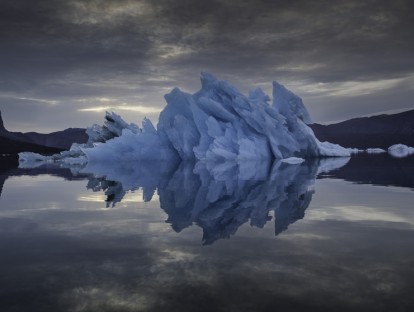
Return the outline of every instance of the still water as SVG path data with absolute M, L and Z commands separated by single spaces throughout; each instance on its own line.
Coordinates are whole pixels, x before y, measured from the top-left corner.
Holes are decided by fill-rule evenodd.
M 171 167 L 155 164 L 136 165 L 114 164 L 102 167 L 75 169 L 44 167 L 33 169 L 2 168 L 0 191 L 0 311 L 288 311 L 414 311 L 414 158 L 394 159 L 382 154 L 328 162 L 318 161 L 296 165 L 278 164 L 213 165 L 181 164 Z

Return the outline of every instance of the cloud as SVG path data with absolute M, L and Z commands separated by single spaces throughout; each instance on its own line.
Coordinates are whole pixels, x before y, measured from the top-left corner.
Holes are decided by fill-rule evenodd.
M 384 79 L 373 81 L 349 81 L 333 83 L 304 83 L 300 86 L 296 86 L 298 90 L 303 91 L 310 94 L 321 94 L 327 96 L 337 96 L 350 97 L 373 94 L 389 89 L 392 89 L 399 85 L 412 80 L 414 76 L 412 77 L 407 77 L 391 79 Z
M 7 0 L 2 2 L 0 35 L 3 56 L 0 60 L 0 91 L 18 93 L 21 98 L 36 98 L 51 101 L 61 101 L 63 96 L 70 103 L 80 97 L 122 97 L 141 94 L 148 100 L 140 105 L 161 105 L 159 98 L 165 91 L 176 86 L 194 92 L 200 86 L 196 78 L 204 70 L 213 72 L 216 76 L 233 81 L 242 91 L 254 84 L 267 83 L 274 79 L 286 84 L 304 82 L 311 88 L 321 85 L 336 92 L 320 92 L 320 102 L 335 101 L 338 94 L 365 94 L 369 91 L 373 99 L 377 97 L 374 92 L 379 86 L 368 86 L 369 82 L 391 82 L 386 88 L 397 91 L 400 85 L 392 82 L 414 74 L 413 20 L 410 14 L 414 5 L 407 0 L 389 2 L 384 0 L 335 2 L 317 1 L 245 1 L 227 0 L 201 1 L 177 0 L 143 1 L 118 0 L 102 1 L 98 0 L 40 1 Z M 350 103 L 356 115 L 360 111 L 358 105 Z M 1 107 L 10 105 L 6 101 L 0 100 Z M 66 104 L 66 110 L 73 110 L 71 104 Z M 321 118 L 330 118 L 321 111 Z M 391 102 L 388 109 L 396 109 Z
M 158 113 L 162 110 L 161 109 L 156 107 L 140 106 L 129 106 L 121 105 L 119 106 L 98 106 L 80 109 L 78 109 L 78 111 L 85 112 L 95 112 L 116 111 L 128 111 L 137 112 L 145 114 Z

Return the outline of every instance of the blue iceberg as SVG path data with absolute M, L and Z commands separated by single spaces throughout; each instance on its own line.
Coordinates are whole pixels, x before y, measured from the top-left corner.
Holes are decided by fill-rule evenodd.
M 74 144 L 71 149 L 60 154 L 45 157 L 29 153 L 20 153 L 20 163 L 40 160 L 45 161 L 57 161 L 75 164 L 88 162 L 150 160 L 234 161 L 298 158 L 308 158 L 334 156 L 350 156 L 350 151 L 336 144 L 318 141 L 308 124 L 312 122 L 308 112 L 300 98 L 277 82 L 273 82 L 273 101 L 260 89 L 251 90 L 248 96 L 244 95 L 228 82 L 217 79 L 209 73 L 201 73 L 201 90 L 193 94 L 186 93 L 176 88 L 165 96 L 167 104 L 160 114 L 158 124 L 155 128 L 150 120 L 145 118 L 141 127 L 134 124 L 128 124 L 119 116 L 111 111 L 106 113 L 104 125 L 94 125 L 86 130 L 90 140 L 84 145 Z

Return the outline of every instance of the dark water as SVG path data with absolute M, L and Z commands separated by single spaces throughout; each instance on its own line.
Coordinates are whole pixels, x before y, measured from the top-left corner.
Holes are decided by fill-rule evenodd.
M 45 167 L 28 170 L 3 165 L 0 176 L 0 311 L 414 311 L 414 158 L 396 159 L 381 155 L 354 158 L 340 165 L 315 161 L 293 166 L 284 164 L 246 164 L 241 167 L 185 164 L 170 166 L 155 164 L 135 165 L 114 164 L 104 167 L 86 168 L 95 175 L 68 169 Z

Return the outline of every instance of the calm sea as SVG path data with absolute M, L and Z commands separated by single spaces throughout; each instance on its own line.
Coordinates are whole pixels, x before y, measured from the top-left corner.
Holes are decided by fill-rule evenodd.
M 396 159 L 383 154 L 330 161 L 314 161 L 293 165 L 279 163 L 209 164 L 111 164 L 72 169 L 43 166 L 33 169 L 21 169 L 3 166 L 0 177 L 0 311 L 210 311 L 414 311 L 414 158 Z

